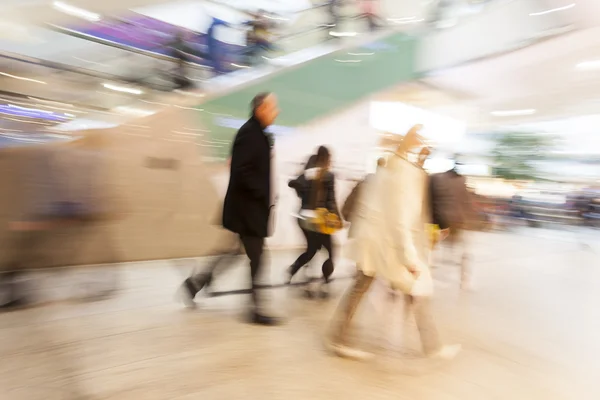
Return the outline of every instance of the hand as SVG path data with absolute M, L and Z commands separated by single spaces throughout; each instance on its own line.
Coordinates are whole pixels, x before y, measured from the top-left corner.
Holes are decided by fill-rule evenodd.
M 450 228 L 446 228 L 446 229 L 441 230 L 439 234 L 439 240 L 442 241 L 449 237 L 450 232 Z
M 418 278 L 420 275 L 420 271 L 416 268 L 413 266 L 407 266 L 408 271 L 412 274 L 415 279 L 419 279 Z

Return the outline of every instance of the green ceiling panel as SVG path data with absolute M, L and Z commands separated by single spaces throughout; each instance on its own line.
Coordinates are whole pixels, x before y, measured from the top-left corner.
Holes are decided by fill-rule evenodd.
M 229 143 L 236 131 L 235 126 L 248 117 L 249 103 L 254 95 L 263 91 L 273 91 L 279 98 L 281 112 L 276 125 L 291 128 L 306 124 L 315 119 L 323 117 L 349 106 L 371 94 L 415 78 L 414 66 L 416 39 L 403 34 L 392 34 L 386 38 L 349 50 L 339 51 L 277 74 L 272 77 L 218 98 L 212 99 L 201 106 L 206 111 L 201 113 L 203 127 L 210 129 L 210 133 L 204 139 L 215 142 L 218 147 L 214 147 L 216 156 L 226 157 L 229 152 Z

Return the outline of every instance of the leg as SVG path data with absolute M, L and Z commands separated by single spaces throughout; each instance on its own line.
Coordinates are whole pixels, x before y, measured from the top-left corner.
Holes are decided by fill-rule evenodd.
M 328 259 L 323 263 L 322 267 L 322 271 L 325 282 L 328 283 L 330 280 L 330 278 L 334 271 L 334 265 L 333 260 L 334 256 L 332 243 L 332 239 L 331 235 L 319 234 L 319 238 L 322 245 L 327 250 L 328 254 Z
M 459 260 L 461 272 L 461 288 L 465 290 L 471 289 L 472 285 L 472 270 L 469 258 L 469 245 L 467 231 L 462 230 L 457 232 L 456 243 L 459 249 Z
M 253 305 L 256 310 L 259 306 L 259 301 L 257 291 L 258 277 L 262 264 L 262 258 L 264 243 L 264 238 L 245 236 L 241 238 L 241 239 L 250 262 L 250 274 L 252 286 L 252 297 Z
M 210 285 L 213 279 L 214 275 L 219 273 L 224 269 L 232 265 L 232 261 L 242 252 L 242 243 L 238 237 L 232 235 L 228 240 L 224 247 L 220 250 L 218 254 L 207 267 L 204 271 L 195 274 L 190 277 L 192 281 L 198 288 L 199 291 L 205 286 Z
M 261 309 L 262 304 L 261 304 L 258 292 L 258 280 L 262 265 L 262 257 L 264 245 L 264 238 L 243 236 L 241 239 L 247 254 L 250 261 L 250 274 L 252 282 L 252 297 L 253 309 L 251 313 L 251 322 L 257 324 L 271 326 L 280 323 L 277 319 L 264 315 Z
M 414 312 L 417 328 L 418 328 L 423 350 L 426 356 L 433 358 L 446 359 L 453 359 L 461 350 L 461 345 L 454 345 L 450 346 L 442 344 L 434 319 L 431 308 L 431 297 L 412 297 L 411 299 L 411 307 Z
M 223 268 L 232 265 L 231 261 L 238 255 L 241 254 L 241 249 L 242 245 L 240 240 L 237 236 L 232 234 L 220 252 L 204 271 L 195 273 L 190 276 L 184 282 L 181 289 L 181 294 L 182 300 L 186 306 L 191 308 L 195 307 L 194 299 L 201 290 L 211 284 L 215 273 L 220 272 Z
M 420 297 L 406 296 L 407 304 L 406 306 L 411 308 L 413 310 L 417 326 L 420 336 L 423 350 L 426 355 L 430 355 L 434 354 L 440 350 L 441 344 L 438 333 L 431 310 L 431 303 L 429 297 Z
M 332 341 L 337 344 L 345 345 L 347 341 L 347 337 L 351 324 L 351 322 L 365 294 L 372 284 L 374 277 L 365 275 L 362 271 L 359 271 L 352 287 L 345 296 L 341 303 L 335 316 L 336 322 L 334 322 L 334 327 L 332 335 Z
M 297 258 L 295 262 L 291 265 L 289 269 L 290 279 L 304 266 L 310 262 L 320 247 L 319 239 L 318 238 L 317 233 L 307 230 L 301 227 L 302 230 L 307 242 L 307 246 L 306 251 Z

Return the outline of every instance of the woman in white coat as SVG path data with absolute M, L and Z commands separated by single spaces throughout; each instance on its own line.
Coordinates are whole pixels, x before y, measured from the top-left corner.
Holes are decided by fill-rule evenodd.
M 423 127 L 418 124 L 410 130 L 387 160 L 385 167 L 379 169 L 361 195 L 352 219 L 354 234 L 351 245 L 358 270 L 357 276 L 353 286 L 342 301 L 329 342 L 330 349 L 340 356 L 355 358 L 365 358 L 368 354 L 348 347 L 347 339 L 351 321 L 360 303 L 376 276 L 389 283 L 392 288 L 405 294 L 412 305 L 424 352 L 429 357 L 453 358 L 459 351 L 461 346 L 442 346 L 430 309 L 430 298 L 434 288 L 429 267 L 430 240 L 425 227 L 430 220 L 428 201 L 428 176 L 417 159 L 425 143 L 418 131 Z

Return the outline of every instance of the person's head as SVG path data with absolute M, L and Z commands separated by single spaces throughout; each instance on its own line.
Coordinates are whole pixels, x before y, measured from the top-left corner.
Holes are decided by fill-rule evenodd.
M 416 151 L 418 155 L 426 144 L 424 138 L 420 134 L 420 132 L 423 127 L 420 123 L 410 128 L 408 132 L 404 136 L 398 147 L 397 151 L 400 153 L 406 153 Z
M 251 103 L 251 108 L 252 116 L 258 120 L 263 127 L 268 127 L 273 123 L 279 114 L 279 110 L 277 98 L 272 92 L 263 92 L 254 97 Z
M 314 154 L 310 156 L 305 166 L 305 170 L 313 168 L 315 168 L 317 164 L 317 156 L 318 155 Z
M 327 147 L 323 146 L 320 146 L 317 151 L 316 158 L 316 167 L 326 169 L 330 168 L 331 158 L 330 152 Z

